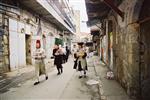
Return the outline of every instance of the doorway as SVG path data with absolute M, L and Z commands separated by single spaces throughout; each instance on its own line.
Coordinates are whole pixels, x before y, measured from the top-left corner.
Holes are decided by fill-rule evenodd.
M 26 34 L 25 39 L 26 37 L 26 63 L 27 65 L 31 65 L 32 64 L 31 51 L 31 36 Z
M 113 24 L 112 20 L 109 20 L 108 23 L 108 65 L 111 70 L 113 70 L 113 47 L 112 49 L 113 41 Z

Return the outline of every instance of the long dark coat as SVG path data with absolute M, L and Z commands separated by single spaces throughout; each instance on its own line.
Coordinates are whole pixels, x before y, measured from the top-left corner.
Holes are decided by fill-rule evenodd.
M 53 49 L 54 62 L 54 65 L 58 65 L 58 66 L 62 64 L 63 62 L 63 56 L 61 55 L 55 55 L 55 54 L 58 49 Z

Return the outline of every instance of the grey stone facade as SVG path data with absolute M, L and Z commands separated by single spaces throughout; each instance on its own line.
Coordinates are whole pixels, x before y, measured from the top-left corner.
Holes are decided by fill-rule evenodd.
M 148 37 L 150 37 L 149 32 L 150 24 L 149 20 L 150 14 L 149 16 L 150 11 L 149 7 L 148 7 L 150 3 L 148 0 L 124 0 L 119 7 L 124 13 L 124 19 L 117 15 L 117 18 L 115 12 L 111 13 L 112 17 L 110 16 L 106 19 L 114 21 L 113 22 L 113 49 L 114 53 L 113 60 L 113 70 L 117 79 L 119 82 L 125 89 L 129 95 L 134 97 L 138 97 L 143 94 L 143 100 L 149 100 L 148 94 L 149 95 L 148 91 L 150 91 L 148 83 L 149 83 L 149 78 L 150 78 L 148 74 L 150 71 L 148 66 L 150 65 L 148 60 L 150 56 L 149 53 L 149 45 L 150 41 Z
M 113 71 L 117 80 L 131 97 L 136 97 L 141 99 L 138 100 L 150 100 L 150 88 L 149 90 L 150 84 L 149 86 L 150 80 L 150 70 L 149 65 L 150 67 L 150 60 L 149 62 L 150 56 L 150 44 L 149 46 L 150 40 L 150 34 L 149 36 L 150 30 L 150 9 L 149 4 L 150 6 L 150 0 L 117 0 L 113 1 L 109 0 L 104 0 L 100 3 L 99 0 L 90 0 L 91 2 L 86 1 L 87 11 L 89 19 L 88 23 L 92 23 L 90 25 L 94 24 L 98 24 L 97 20 L 101 21 L 102 25 L 99 29 L 101 33 L 100 38 L 100 57 L 105 63 L 109 68 L 109 69 Z M 98 13 L 96 8 L 100 8 Z M 96 3 L 97 1 L 97 6 L 93 3 Z M 112 42 L 111 40 L 112 37 L 114 37 L 113 38 Z M 102 5 L 105 3 L 107 5 Z M 111 33 L 113 36 L 111 37 Z M 108 11 L 109 13 L 106 12 Z

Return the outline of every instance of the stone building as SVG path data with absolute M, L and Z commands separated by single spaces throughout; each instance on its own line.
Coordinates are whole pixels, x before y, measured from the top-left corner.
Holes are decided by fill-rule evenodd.
M 99 22 L 103 25 L 98 29 L 100 30 L 99 34 L 100 42 L 100 52 L 103 60 L 114 73 L 117 80 L 131 97 L 136 97 L 141 99 L 139 100 L 149 100 L 150 98 L 149 93 L 150 95 L 150 70 L 149 68 L 150 64 L 149 60 L 150 56 L 149 50 L 150 51 L 149 45 L 150 41 L 149 36 L 150 38 L 149 31 L 150 33 L 149 27 L 150 29 L 150 1 L 148 0 L 103 0 L 102 2 L 99 0 L 86 0 L 87 14 L 88 12 L 89 21 L 88 23 L 90 26 L 95 25 Z M 96 10 L 99 9 L 98 11 Z
M 42 46 L 45 50 L 47 55 L 47 60 L 48 58 L 49 60 L 52 55 L 52 51 L 53 47 L 55 44 L 56 39 L 60 39 L 63 43 L 64 37 L 68 37 L 72 35 L 75 31 L 75 26 L 72 20 L 73 13 L 69 13 L 69 15 L 67 12 L 69 8 L 64 10 L 64 8 L 62 8 L 66 6 L 65 0 L 61 1 L 55 0 L 1 0 L 0 5 L 0 73 L 12 71 L 24 67 L 29 64 L 33 64 L 34 62 L 32 58 L 32 54 L 34 49 L 35 49 L 35 43 L 36 39 L 40 39 L 42 42 Z M 61 3 L 63 3 L 62 7 Z

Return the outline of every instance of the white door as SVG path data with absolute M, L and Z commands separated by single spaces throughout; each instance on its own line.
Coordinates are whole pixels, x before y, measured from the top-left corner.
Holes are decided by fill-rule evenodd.
M 11 71 L 14 70 L 15 70 L 20 67 L 24 67 L 26 64 L 26 56 L 25 41 L 25 34 L 18 33 L 17 29 L 21 26 L 16 20 L 10 19 L 9 20 L 9 43 L 10 57 L 9 56 L 10 60 L 10 67 Z
M 9 56 L 10 60 L 10 67 L 11 71 L 16 69 L 17 67 L 18 69 L 18 53 L 17 55 L 18 52 L 18 48 L 17 50 L 18 46 L 17 43 L 18 45 L 18 41 L 17 26 L 17 21 L 10 19 L 9 20 L 9 43 L 10 57 Z
M 22 33 L 18 34 L 18 66 L 20 67 L 24 67 L 26 64 L 26 54 L 25 41 L 25 34 L 20 34 Z

